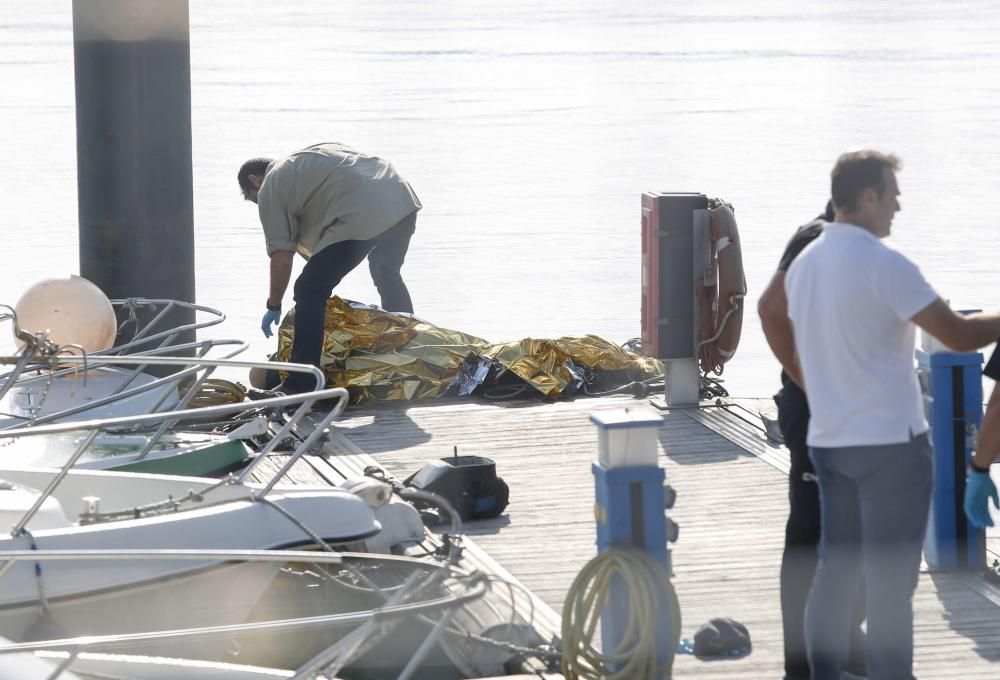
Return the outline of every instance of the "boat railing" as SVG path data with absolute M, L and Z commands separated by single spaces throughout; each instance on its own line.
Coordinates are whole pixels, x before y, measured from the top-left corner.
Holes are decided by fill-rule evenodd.
M 127 316 L 118 326 L 118 339 L 130 324 L 136 327 L 131 339 L 113 347 L 102 353 L 115 354 L 124 354 L 131 353 L 139 347 L 149 347 L 155 342 L 159 342 L 159 348 L 171 345 L 179 336 L 220 324 L 226 319 L 226 315 L 219 310 L 207 306 L 175 300 L 165 299 L 128 298 L 110 300 L 118 317 Z M 153 332 L 156 327 L 173 312 L 188 310 L 194 313 L 208 315 L 207 319 L 177 326 L 157 332 Z M 144 314 L 153 314 L 152 318 L 145 322 L 139 318 Z
M 296 632 L 340 626 L 357 626 L 354 630 L 296 668 L 293 678 L 309 678 L 320 672 L 336 674 L 371 645 L 386 636 L 401 621 L 415 615 L 432 622 L 431 629 L 397 677 L 411 678 L 434 643 L 441 637 L 453 615 L 463 606 L 484 596 L 489 589 L 489 580 L 480 572 L 463 570 L 451 564 L 419 563 L 427 572 L 415 571 L 391 594 L 383 593 L 384 601 L 381 606 L 357 611 L 275 620 L 123 634 L 95 635 L 0 645 L 0 654 L 66 651 L 68 655 L 50 677 L 54 677 L 71 668 L 73 661 L 85 651 L 143 645 L 188 639 L 229 639 L 238 634 Z M 414 564 L 413 558 L 363 553 L 263 550 L 26 550 L 1 553 L 0 558 L 10 564 L 16 561 L 79 560 L 203 559 L 208 558 L 231 561 L 330 564 L 342 564 L 344 558 Z M 429 617 L 435 612 L 441 612 L 436 621 Z
M 177 343 L 178 338 L 221 323 L 227 318 L 221 311 L 207 306 L 167 299 L 128 298 L 112 300 L 118 318 L 124 318 L 117 328 L 117 338 L 122 338 L 130 324 L 135 326 L 131 338 L 105 350 L 87 353 L 77 345 L 57 346 L 49 339 L 47 331 L 31 333 L 19 327 L 16 311 L 10 306 L 0 304 L 0 321 L 11 320 L 14 336 L 19 339 L 22 345 L 15 368 L 6 374 L 0 374 L 0 399 L 16 383 L 23 385 L 65 375 L 70 371 L 60 370 L 52 360 L 53 355 L 75 352 L 91 358 L 129 354 L 153 355 L 163 353 L 178 355 L 195 352 L 197 356 L 207 356 L 210 349 L 235 344 L 235 348 L 221 358 L 232 358 L 247 348 L 247 343 L 237 340 L 215 340 L 207 342 L 188 341 Z M 187 310 L 193 315 L 207 315 L 208 318 L 153 332 L 173 312 Z M 144 368 L 138 364 L 115 392 L 122 392 Z M 140 320 L 152 316 L 146 321 Z
M 266 496 L 301 456 L 311 449 L 326 432 L 333 420 L 343 412 L 350 396 L 345 388 L 320 389 L 325 380 L 321 371 L 317 367 L 281 362 L 259 362 L 213 359 L 194 359 L 187 357 L 156 357 L 157 364 L 185 367 L 194 362 L 202 369 L 266 367 L 284 371 L 310 374 L 315 378 L 317 390 L 297 395 L 279 395 L 256 401 L 224 404 L 189 409 L 187 402 L 193 391 L 209 371 L 200 375 L 177 408 L 171 411 L 98 419 L 44 424 L 0 430 L 0 439 L 51 435 L 82 431 L 86 433 L 67 460 L 42 492 L 33 505 L 13 527 L 12 535 L 19 535 L 37 511 L 102 432 L 141 431 L 156 427 L 142 451 L 144 456 L 168 430 L 184 420 L 214 420 L 252 410 L 257 413 L 284 412 L 277 429 L 252 460 L 239 474 L 232 477 L 234 483 L 242 483 L 279 444 L 291 436 L 295 428 L 313 409 L 318 402 L 336 399 L 336 404 L 322 415 L 306 437 L 300 440 L 287 460 L 263 487 L 252 494 L 256 500 Z M 150 357 L 115 357 L 116 363 L 148 362 Z M 69 361 L 82 361 L 82 357 L 67 356 L 60 358 Z
M 201 360 L 206 359 L 211 351 L 223 348 L 222 359 L 231 359 L 245 350 L 249 344 L 243 341 L 232 339 L 213 339 L 159 348 L 130 356 L 148 358 L 142 362 L 127 362 L 121 356 L 99 355 L 74 356 L 74 360 L 70 361 L 64 356 L 52 357 L 52 364 L 57 367 L 40 371 L 38 365 L 20 367 L 0 378 L 8 383 L 0 382 L 0 398 L 15 384 L 20 387 L 42 382 L 48 386 L 56 379 L 66 377 L 80 377 L 85 381 L 90 371 L 105 367 L 120 368 L 127 363 L 132 365 L 132 369 L 116 388 L 106 395 L 69 408 L 50 413 L 23 418 L 34 425 L 62 420 L 109 404 L 145 393 L 160 390 L 160 395 L 151 410 L 165 410 L 177 408 L 179 401 L 170 399 L 175 392 L 170 388 L 186 381 L 204 365 Z M 193 354 L 188 366 L 173 373 L 130 387 L 141 372 L 148 367 L 159 363 L 158 358 L 165 355 L 184 356 L 189 352 Z M 3 357 L 0 361 L 10 363 L 16 357 Z M 21 423 L 14 423 L 11 427 L 18 427 Z
M 121 340 L 130 324 L 135 327 L 130 338 L 107 349 L 90 353 L 94 355 L 114 355 L 148 351 L 169 346 L 181 336 L 220 324 L 226 319 L 226 315 L 221 311 L 211 307 L 182 301 L 165 299 L 127 298 L 110 300 L 118 318 L 124 318 L 117 327 L 116 339 Z M 7 305 L 0 305 L 6 312 L 0 313 L 0 321 L 11 320 L 15 328 L 15 336 L 30 345 L 32 338 L 42 334 L 25 331 L 19 326 L 15 309 Z M 207 318 L 153 332 L 171 313 L 190 311 L 196 317 L 200 314 Z M 153 317 L 143 321 L 140 317 Z

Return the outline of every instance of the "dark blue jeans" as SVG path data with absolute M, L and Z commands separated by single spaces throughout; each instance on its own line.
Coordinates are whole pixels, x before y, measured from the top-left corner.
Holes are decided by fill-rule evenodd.
M 822 529 L 819 564 L 806 607 L 806 639 L 813 680 L 839 680 L 846 658 L 854 595 L 864 573 L 868 616 L 866 659 L 869 680 L 912 680 L 913 638 L 912 596 L 916 588 L 932 488 L 932 451 L 926 432 L 899 444 L 834 448 L 810 447 L 810 455 L 819 478 Z
M 413 212 L 381 235 L 369 240 L 351 240 L 332 244 L 311 257 L 294 285 L 295 316 L 293 345 L 290 358 L 291 362 L 309 364 L 319 367 L 325 332 L 325 315 L 327 300 L 341 280 L 367 257 L 373 281 L 380 295 L 382 308 L 388 311 L 413 313 L 412 302 L 400 273 L 411 238 L 414 233 L 417 213 Z M 305 374 L 291 373 L 283 385 L 290 391 L 304 391 L 314 389 L 313 379 Z

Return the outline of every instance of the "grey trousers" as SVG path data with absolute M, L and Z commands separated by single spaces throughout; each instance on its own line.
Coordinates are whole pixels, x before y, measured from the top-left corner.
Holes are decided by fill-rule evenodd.
M 818 478 L 821 508 L 820 560 L 806 607 L 805 630 L 812 680 L 839 680 L 847 655 L 854 597 L 863 573 L 866 583 L 868 630 L 866 653 L 869 680 L 912 680 L 913 638 L 912 596 L 916 588 L 932 488 L 932 450 L 926 433 L 899 444 L 834 448 L 809 447 Z

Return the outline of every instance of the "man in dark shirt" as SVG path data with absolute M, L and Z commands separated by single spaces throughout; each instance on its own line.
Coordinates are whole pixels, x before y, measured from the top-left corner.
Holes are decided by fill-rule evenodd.
M 810 674 L 804 638 L 804 609 L 818 561 L 817 548 L 820 537 L 820 503 L 814 468 L 808 454 L 806 439 L 810 414 L 806 396 L 801 387 L 801 378 L 781 371 L 782 388 L 775 396 L 778 412 L 778 424 L 790 454 L 789 493 L 790 510 L 785 533 L 785 543 L 780 574 L 780 590 L 784 640 L 785 680 L 809 680 Z M 778 333 L 771 332 L 777 324 L 789 324 L 783 278 L 792 262 L 806 246 L 820 235 L 824 224 L 834 219 L 832 200 L 823 214 L 799 229 L 788 243 L 772 280 L 760 298 L 758 308 L 765 336 L 775 355 L 780 359 L 783 353 L 794 352 L 794 347 L 781 346 Z M 852 627 L 851 653 L 847 671 L 862 678 L 865 674 L 864 651 L 864 637 L 860 627 L 865 617 L 863 594 L 859 594 L 855 610 L 855 623 Z
M 965 513 L 971 522 L 978 527 L 986 527 L 995 525 L 990 514 L 990 499 L 994 507 L 1000 508 L 1000 499 L 995 485 L 990 476 L 990 466 L 1000 455 L 1000 342 L 984 367 L 983 373 L 995 382 L 986 410 L 981 422 L 979 435 L 970 465 L 965 491 L 964 504 Z

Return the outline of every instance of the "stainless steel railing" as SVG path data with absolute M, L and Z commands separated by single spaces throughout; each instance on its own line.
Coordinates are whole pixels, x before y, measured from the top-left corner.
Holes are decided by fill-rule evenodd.
M 241 484 L 280 442 L 285 439 L 318 402 L 337 398 L 337 403 L 321 417 L 309 435 L 296 446 L 289 459 L 253 497 L 258 499 L 269 493 L 296 461 L 316 444 L 336 417 L 343 412 L 349 397 L 345 388 L 320 389 L 326 379 L 317 367 L 281 362 L 259 362 L 181 357 L 155 357 L 156 364 L 185 367 L 189 369 L 210 371 L 220 367 L 237 368 L 263 367 L 285 371 L 312 374 L 316 381 L 316 391 L 295 395 L 273 397 L 253 402 L 244 402 L 196 408 L 179 408 L 170 411 L 141 415 L 46 424 L 0 430 L 0 439 L 49 435 L 84 430 L 87 434 L 30 508 L 12 528 L 12 535 L 19 535 L 44 502 L 50 496 L 72 467 L 92 445 L 99 432 L 127 428 L 158 427 L 143 450 L 148 452 L 169 428 L 184 420 L 195 419 L 212 419 L 249 410 L 295 407 L 294 413 L 283 420 L 279 428 L 249 464 L 234 480 Z M 124 365 L 147 363 L 152 360 L 147 356 L 121 356 L 106 359 Z M 64 356 L 59 361 L 82 362 L 84 357 Z M 17 359 L 13 357 L 0 357 L 0 364 Z M 186 400 L 182 400 L 181 406 L 186 406 Z
M 442 613 L 401 672 L 400 678 L 410 677 L 434 643 L 443 633 L 454 612 L 465 604 L 483 597 L 488 589 L 488 581 L 478 572 L 468 572 L 449 565 L 435 565 L 434 569 L 423 577 L 417 571 L 379 607 L 364 610 L 278 620 L 123 634 L 99 635 L 0 645 L 0 654 L 25 653 L 43 651 L 68 650 L 69 656 L 54 670 L 53 677 L 70 668 L 78 655 L 85 650 L 122 647 L 195 638 L 199 640 L 225 638 L 244 633 L 300 631 L 358 624 L 357 629 L 312 657 L 295 670 L 293 678 L 308 678 L 319 672 L 338 672 L 366 647 L 365 642 L 383 637 L 393 629 L 393 623 L 413 615 L 426 615 L 438 610 Z M 410 558 L 362 553 L 321 553 L 306 551 L 258 551 L 142 550 L 120 551 L 41 551 L 7 552 L 2 557 L 12 560 L 114 559 L 125 560 L 148 559 L 203 559 L 207 557 L 231 561 L 274 562 L 340 563 L 343 558 L 399 562 L 425 567 L 429 565 Z M 423 596 L 430 588 L 446 582 L 445 594 L 432 597 Z

